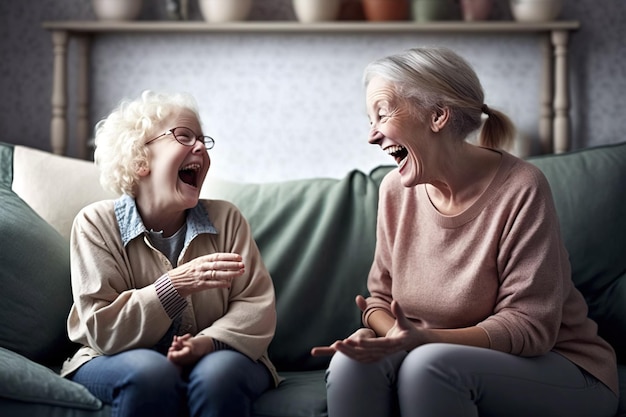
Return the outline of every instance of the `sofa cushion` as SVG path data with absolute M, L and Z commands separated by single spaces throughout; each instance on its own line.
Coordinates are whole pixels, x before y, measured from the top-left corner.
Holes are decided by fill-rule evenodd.
M 530 158 L 529 160 L 541 169 L 550 183 L 560 221 L 563 238 L 570 256 L 573 282 L 583 294 L 589 306 L 589 316 L 599 324 L 599 333 L 616 348 L 619 362 L 626 363 L 626 291 L 626 214 L 624 192 L 626 181 L 626 143 L 585 149 L 564 154 Z
M 618 365 L 619 390 L 619 402 L 616 417 L 626 417 L 626 365 Z
M 0 315 L 2 322 L 0 329 L 0 346 L 12 350 L 38 362 L 46 364 L 59 364 L 71 351 L 73 346 L 66 336 L 66 319 L 72 302 L 70 284 L 69 257 L 69 243 L 42 219 L 18 196 L 4 186 L 0 185 L 0 205 L 2 213 L 0 217 L 0 275 Z
M 15 146 L 13 157 L 13 173 L 12 190 L 18 195 L 38 214 L 65 238 L 69 240 L 72 223 L 79 210 L 92 202 L 117 197 L 114 193 L 104 190 L 99 183 L 99 171 L 93 162 L 74 158 L 57 155 L 47 152 L 22 146 Z
M 329 358 L 315 358 L 310 355 L 311 347 L 329 344 L 348 335 L 361 325 L 360 313 L 354 301 L 357 294 L 366 294 L 366 283 L 374 252 L 378 183 L 363 172 L 353 171 L 341 179 L 318 178 L 259 184 L 243 184 L 209 179 L 203 188 L 202 196 L 229 200 L 239 207 L 248 220 L 276 289 L 278 322 L 276 334 L 269 349 L 269 356 L 280 371 L 301 371 L 325 368 Z
M 2 372 L 0 372 L 0 397 L 25 402 L 95 410 L 102 408 L 102 403 L 83 386 L 61 377 L 51 370 L 9 350 L 0 347 L 0 364 L 2 364 Z
M 277 388 L 266 392 L 254 402 L 253 415 L 256 417 L 298 417 L 321 416 L 327 415 L 326 388 L 324 375 L 325 371 L 295 372 L 281 373 L 285 379 Z
M 14 148 L 12 145 L 5 144 L 0 141 L 0 185 L 10 189 L 12 183 L 13 177 L 13 166 L 12 162 L 13 158 Z

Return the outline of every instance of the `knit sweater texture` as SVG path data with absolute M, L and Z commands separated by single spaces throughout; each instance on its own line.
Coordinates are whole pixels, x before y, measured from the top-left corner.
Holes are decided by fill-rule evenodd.
M 364 324 L 375 309 L 383 309 L 391 314 L 390 303 L 395 299 L 408 317 L 417 327 L 445 329 L 479 326 L 487 333 L 491 349 L 526 357 L 539 356 L 551 351 L 561 354 L 597 378 L 618 394 L 618 381 L 615 354 L 611 346 L 597 335 L 597 324 L 587 317 L 587 305 L 582 295 L 573 285 L 568 255 L 561 237 L 559 222 L 549 184 L 540 169 L 503 151 L 501 161 L 497 172 L 487 188 L 473 205 L 457 215 L 447 216 L 438 212 L 431 202 L 424 184 L 409 188 L 402 186 L 397 168 L 383 179 L 380 190 L 375 258 L 368 279 L 368 307 L 363 314 Z

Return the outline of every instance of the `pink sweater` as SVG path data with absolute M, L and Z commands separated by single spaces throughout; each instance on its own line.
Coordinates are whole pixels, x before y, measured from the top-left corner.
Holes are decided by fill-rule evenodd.
M 397 170 L 391 171 L 381 183 L 375 257 L 368 279 L 369 292 L 368 307 L 363 316 L 365 324 L 374 308 L 390 311 L 390 300 L 396 299 L 416 326 L 427 328 L 459 328 L 477 325 L 486 331 L 492 349 L 522 356 L 538 356 L 552 350 L 566 357 L 593 375 L 617 393 L 618 383 L 615 353 L 609 344 L 597 335 L 597 325 L 587 317 L 587 306 L 582 294 L 573 286 L 568 256 L 560 235 L 559 222 L 548 182 L 537 167 L 504 152 L 499 169 L 489 186 L 477 202 L 459 215 L 445 216 L 439 213 L 430 202 L 424 184 L 409 189 L 401 185 Z

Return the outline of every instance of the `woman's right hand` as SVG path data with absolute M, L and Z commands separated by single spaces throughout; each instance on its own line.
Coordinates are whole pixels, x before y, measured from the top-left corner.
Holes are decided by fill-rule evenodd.
M 245 273 L 245 267 L 241 255 L 233 253 L 215 253 L 207 255 L 201 256 L 179 266 L 171 270 L 168 274 L 174 287 L 183 298 L 193 293 L 209 289 L 218 288 L 230 288 L 233 279 L 242 275 Z

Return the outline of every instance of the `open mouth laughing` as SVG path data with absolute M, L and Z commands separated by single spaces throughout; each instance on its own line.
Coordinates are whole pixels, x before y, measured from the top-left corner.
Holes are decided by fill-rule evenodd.
M 408 155 L 408 151 L 403 146 L 397 145 L 393 145 L 384 149 L 384 150 L 388 155 L 392 156 L 398 165 L 401 165 L 403 161 Z
M 197 163 L 191 163 L 184 166 L 179 170 L 178 175 L 181 181 L 195 188 L 198 188 L 198 183 L 199 173 L 201 166 Z

